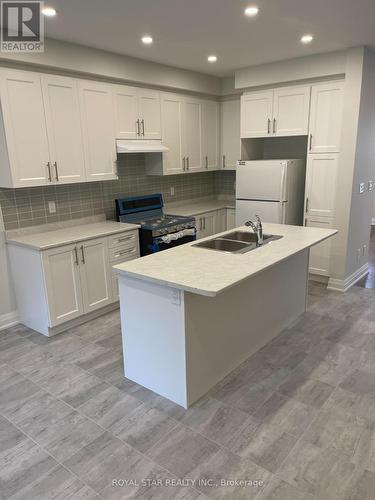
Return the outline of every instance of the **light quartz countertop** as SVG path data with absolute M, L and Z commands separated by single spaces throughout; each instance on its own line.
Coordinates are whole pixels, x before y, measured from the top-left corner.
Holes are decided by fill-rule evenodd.
M 114 266 L 121 276 L 127 276 L 163 285 L 206 296 L 215 296 L 229 288 L 302 251 L 336 234 L 337 230 L 264 223 L 264 234 L 280 235 L 284 237 L 271 242 L 254 250 L 241 254 L 230 253 L 195 247 L 194 242 L 179 246 L 135 260 Z M 249 231 L 245 226 L 237 229 Z M 225 231 L 222 235 L 232 231 Z M 204 239 L 210 240 L 212 236 Z
M 138 225 L 109 221 L 102 221 L 93 223 L 81 224 L 57 229 L 26 234 L 7 235 L 7 244 L 17 245 L 27 247 L 38 250 L 44 250 L 76 242 L 83 241 L 99 237 L 103 237 L 132 230 L 138 229 Z
M 192 216 L 201 214 L 216 210 L 228 208 L 235 208 L 235 199 L 231 200 L 205 199 L 199 199 L 197 200 L 191 200 L 184 202 L 174 204 L 168 203 L 164 205 L 164 211 L 166 214 L 182 216 Z

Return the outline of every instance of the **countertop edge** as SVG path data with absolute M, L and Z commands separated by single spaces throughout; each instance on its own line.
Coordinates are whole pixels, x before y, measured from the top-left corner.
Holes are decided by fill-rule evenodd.
M 41 251 L 68 245 L 77 242 L 87 241 L 93 239 L 109 236 L 114 234 L 132 231 L 140 228 L 140 225 L 132 224 L 132 227 L 117 228 L 109 229 L 105 231 L 98 232 L 97 234 L 68 239 L 59 242 L 43 245 L 38 245 L 13 239 L 6 239 L 5 241 L 7 245 L 18 246 L 29 248 L 35 250 Z M 78 226 L 70 226 L 73 227 L 80 227 Z

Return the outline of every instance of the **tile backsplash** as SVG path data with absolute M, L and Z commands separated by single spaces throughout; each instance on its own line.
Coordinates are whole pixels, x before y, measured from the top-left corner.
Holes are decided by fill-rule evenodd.
M 115 219 L 115 207 L 114 200 L 118 197 L 161 192 L 166 202 L 176 202 L 190 199 L 220 195 L 234 195 L 235 172 L 204 172 L 186 175 L 162 176 L 145 176 L 144 154 L 124 155 L 118 163 L 119 180 L 108 181 L 15 189 L 0 189 L 0 204 L 3 215 L 5 229 L 15 229 L 29 226 L 74 219 L 104 213 L 108 219 Z M 48 207 L 49 201 L 54 201 L 56 205 L 56 213 L 50 215 Z M 169 192 L 174 186 L 174 196 Z

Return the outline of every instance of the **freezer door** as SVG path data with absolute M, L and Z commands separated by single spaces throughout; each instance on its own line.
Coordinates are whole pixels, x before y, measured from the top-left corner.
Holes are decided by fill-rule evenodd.
M 260 161 L 238 162 L 236 176 L 236 198 L 240 199 L 251 200 L 286 201 L 286 183 L 287 161 L 272 160 L 270 161 Z
M 285 215 L 287 203 L 275 202 L 254 201 L 250 200 L 236 200 L 236 226 L 242 226 L 246 221 L 255 219 L 256 214 L 260 216 L 262 222 L 277 223 L 285 223 Z

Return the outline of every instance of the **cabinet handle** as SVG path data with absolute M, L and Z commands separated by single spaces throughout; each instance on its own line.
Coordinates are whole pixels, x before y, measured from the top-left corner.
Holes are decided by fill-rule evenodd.
M 204 224 L 204 228 L 203 228 L 205 231 L 206 227 L 206 221 L 205 217 L 203 218 Z
M 226 167 L 226 157 L 227 156 L 223 155 L 223 169 L 227 168 Z
M 137 130 L 137 135 L 140 136 L 140 122 L 139 118 L 136 122 Z
M 85 263 L 85 258 L 84 249 L 83 245 L 81 245 L 80 250 L 81 250 L 82 262 L 84 265 Z
M 267 130 L 268 136 L 270 133 L 271 123 L 271 119 L 268 118 L 268 123 Z
M 276 120 L 274 117 L 273 122 L 273 132 L 275 135 L 276 131 Z
M 314 135 L 310 134 L 309 149 L 310 152 L 312 149 L 312 142 L 313 136 Z
M 309 199 L 307 196 L 306 201 L 306 210 L 305 208 L 306 213 L 308 213 L 309 207 Z
M 200 221 L 200 230 L 204 229 L 203 228 L 203 219 L 201 216 Z
M 79 263 L 78 254 L 77 247 L 74 247 L 75 259 L 75 263 L 78 267 Z
M 185 171 L 186 167 L 186 160 L 184 156 L 183 158 L 183 171 Z
M 58 168 L 56 160 L 53 165 L 55 169 L 55 177 L 57 182 L 59 181 Z
M 145 126 L 144 119 L 141 120 L 142 130 L 142 135 L 145 136 Z
M 135 249 L 134 248 L 130 248 L 132 249 L 125 250 L 117 253 L 118 256 L 120 256 L 130 253 L 134 252 Z
M 47 162 L 48 174 L 48 178 L 49 182 L 52 182 L 51 169 L 51 167 L 50 162 Z
M 186 158 L 187 164 L 187 169 L 189 172 L 189 157 Z
M 208 156 L 205 156 L 205 168 L 208 169 Z

